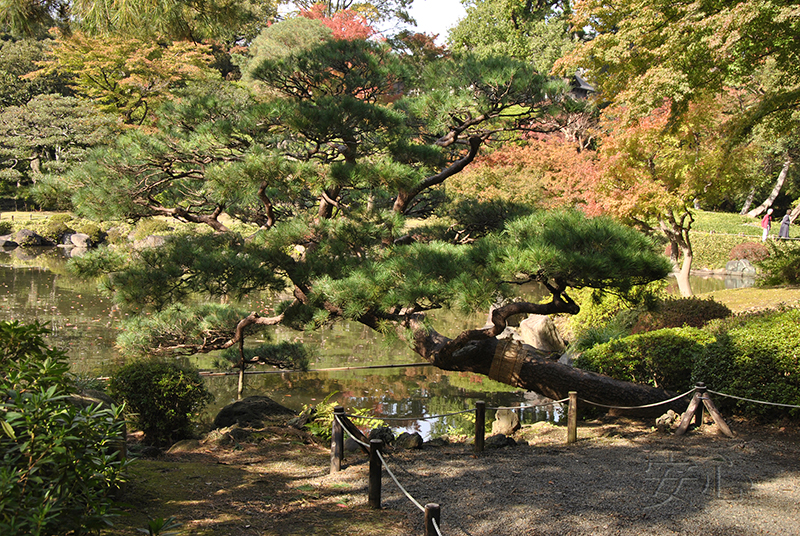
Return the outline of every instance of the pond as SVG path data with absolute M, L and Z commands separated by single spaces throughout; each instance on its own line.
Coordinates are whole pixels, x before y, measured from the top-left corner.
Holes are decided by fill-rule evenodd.
M 462 415 L 424 421 L 424 418 L 473 408 L 476 400 L 485 400 L 488 407 L 546 404 L 548 399 L 495 382 L 478 374 L 445 371 L 429 366 L 419 366 L 421 359 L 399 342 L 387 343 L 374 331 L 354 322 L 339 322 L 310 334 L 279 328 L 271 332 L 276 340 L 300 341 L 315 349 L 309 372 L 279 372 L 263 367 L 246 376 L 244 396 L 265 395 L 299 412 L 304 405 L 318 403 L 333 393 L 333 399 L 348 409 L 363 408 L 373 415 L 402 419 L 388 422 L 396 430 L 419 431 L 425 438 L 444 433 L 451 429 L 470 429 L 470 421 Z M 114 348 L 119 315 L 109 299 L 100 296 L 93 285 L 70 276 L 65 269 L 66 261 L 58 250 L 24 251 L 20 249 L 0 254 L 0 319 L 48 323 L 50 342 L 67 351 L 74 374 L 88 378 L 106 376 L 125 362 Z M 205 415 L 208 420 L 222 407 L 236 399 L 237 375 L 209 375 L 205 381 L 216 398 Z M 466 328 L 484 325 L 485 315 L 460 315 L 440 311 L 435 320 L 445 334 L 453 335 Z M 549 405 L 522 411 L 522 420 L 526 423 L 547 420 L 560 423 L 566 418 L 560 407 Z M 701 285 L 705 292 L 727 287 L 724 278 L 695 280 L 692 285 Z M 187 360 L 202 370 L 214 371 L 215 355 L 204 355 Z M 266 297 L 251 297 L 255 305 L 262 304 Z M 533 287 L 526 287 L 524 293 L 542 292 Z M 378 364 L 387 368 L 369 368 Z M 258 343 L 255 336 L 249 342 Z

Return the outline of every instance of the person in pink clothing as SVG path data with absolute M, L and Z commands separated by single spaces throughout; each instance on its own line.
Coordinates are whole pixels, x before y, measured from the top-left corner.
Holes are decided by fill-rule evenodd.
M 771 225 L 771 214 L 773 213 L 773 209 L 770 208 L 762 219 L 761 222 L 761 226 L 763 230 L 762 237 L 762 242 L 766 240 L 768 236 Z

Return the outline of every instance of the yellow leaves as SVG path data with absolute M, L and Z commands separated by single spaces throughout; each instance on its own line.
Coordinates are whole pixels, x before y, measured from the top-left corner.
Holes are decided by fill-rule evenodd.
M 77 31 L 68 36 L 58 35 L 51 59 L 41 64 L 42 69 L 31 76 L 53 72 L 64 72 L 74 76 L 73 89 L 91 98 L 99 100 L 105 109 L 118 113 L 129 123 L 143 121 L 146 110 L 164 98 L 173 87 L 191 80 L 209 80 L 219 77 L 218 73 L 209 67 L 213 59 L 210 47 L 189 42 L 160 43 L 125 37 L 113 37 L 95 38 Z

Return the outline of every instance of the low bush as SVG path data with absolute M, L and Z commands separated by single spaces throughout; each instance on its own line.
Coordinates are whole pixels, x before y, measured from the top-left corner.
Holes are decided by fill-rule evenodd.
M 734 246 L 729 255 L 729 260 L 747 260 L 753 263 L 762 261 L 770 255 L 767 246 L 762 242 L 744 242 Z
M 92 243 L 96 245 L 101 243 L 106 239 L 106 234 L 101 227 L 97 223 L 89 221 L 83 221 L 76 224 L 75 228 L 77 232 L 85 234 L 89 236 Z
M 134 231 L 134 240 L 142 240 L 151 235 L 163 235 L 171 232 L 174 228 L 167 222 L 160 219 L 144 219 L 139 221 Z
M 13 226 L 12 222 L 8 220 L 3 220 L 5 221 L 0 221 L 0 235 L 8 235 L 12 233 L 13 231 Z
M 126 402 L 126 409 L 137 427 L 144 432 L 146 443 L 158 446 L 165 446 L 179 440 L 193 437 L 192 421 L 212 398 L 197 370 L 173 361 L 143 360 L 127 364 L 114 374 L 109 385 L 110 393 Z
M 64 354 L 45 345 L 42 337 L 48 330 L 40 325 L 23 326 L 17 323 L 0 322 L 0 440 L 0 535 L 34 535 L 86 534 L 107 526 L 118 511 L 113 496 L 124 480 L 125 460 L 120 456 L 119 443 L 124 436 L 124 424 L 119 407 L 102 408 L 99 404 L 82 407 L 70 402 L 70 397 L 76 390 L 68 375 L 69 364 Z
M 697 381 L 703 381 L 713 390 L 743 398 L 800 406 L 800 308 L 777 312 L 773 311 L 733 317 L 711 323 L 708 328 L 715 337 L 715 341 L 706 345 L 705 351 L 699 355 L 693 374 Z M 729 409 L 741 414 L 753 415 L 773 419 L 788 414 L 796 417 L 800 416 L 800 410 L 752 403 L 731 398 L 715 397 L 715 403 L 722 409 Z
M 692 373 L 695 362 L 704 350 L 704 345 L 715 340 L 711 334 L 696 328 L 672 328 L 652 332 L 634 335 L 596 346 L 584 352 L 576 361 L 576 366 L 585 370 L 589 370 L 623 380 L 647 384 L 674 391 L 686 391 L 694 385 Z
M 758 263 L 757 264 L 761 271 L 757 284 L 761 286 L 796 285 L 800 283 L 800 245 L 793 242 L 786 241 L 786 243 L 771 241 L 769 244 L 769 256 Z
M 624 380 L 642 382 L 676 391 L 689 390 L 697 381 L 702 381 L 712 390 L 742 398 L 800 407 L 800 308 L 729 317 L 713 321 L 703 328 L 672 328 L 635 335 L 593 347 L 582 354 L 576 361 L 576 366 Z M 732 398 L 715 396 L 715 404 L 721 409 L 744 415 L 764 417 L 773 420 L 786 416 L 800 417 L 800 409 L 795 408 L 760 404 Z
M 67 234 L 76 232 L 70 225 L 72 222 L 72 217 L 68 214 L 55 214 L 48 219 L 44 226 L 39 229 L 40 234 L 44 237 L 57 243 L 61 242 L 62 240 Z
M 674 327 L 702 327 L 711 320 L 728 317 L 732 314 L 731 310 L 726 306 L 712 299 L 703 299 L 694 297 L 686 298 L 669 298 L 658 303 L 653 310 L 642 313 L 630 330 L 634 334 Z

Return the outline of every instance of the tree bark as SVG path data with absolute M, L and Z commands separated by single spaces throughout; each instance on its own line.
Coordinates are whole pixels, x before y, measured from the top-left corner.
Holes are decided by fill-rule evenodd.
M 465 331 L 454 339 L 447 338 L 423 323 L 422 318 L 411 318 L 406 325 L 414 333 L 413 350 L 433 365 L 444 370 L 475 372 L 505 384 L 530 390 L 556 400 L 565 399 L 570 391 L 577 391 L 579 398 L 600 404 L 625 408 L 657 403 L 675 397 L 673 393 L 651 386 L 618 380 L 598 374 L 581 370 L 558 362 L 548 355 L 528 345 L 511 340 L 500 340 L 495 337 L 504 330 L 509 317 L 522 313 L 551 314 L 555 312 L 576 314 L 578 305 L 563 296 L 555 295 L 554 301 L 546 304 L 536 304 L 517 302 L 495 309 L 492 314 L 491 325 L 480 330 Z M 682 413 L 687 403 L 679 400 L 668 404 L 635 410 L 626 410 L 630 415 L 650 416 L 664 414 L 669 408 Z
M 747 215 L 751 217 L 755 217 L 761 214 L 768 208 L 772 206 L 772 204 L 778 196 L 787 177 L 789 168 L 793 162 L 791 155 L 786 153 L 784 163 L 772 191 L 766 200 L 762 204 L 748 212 Z

